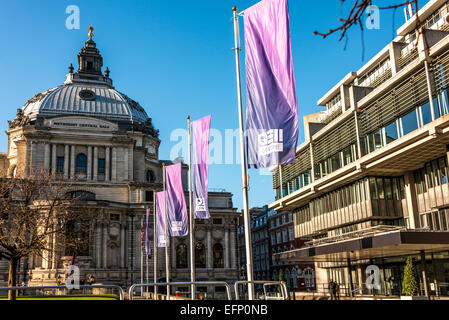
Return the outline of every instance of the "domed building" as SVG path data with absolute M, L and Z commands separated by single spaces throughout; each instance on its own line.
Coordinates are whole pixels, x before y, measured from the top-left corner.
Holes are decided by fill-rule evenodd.
M 0 168 L 6 169 L 9 176 L 15 175 L 17 168 L 23 168 L 26 175 L 36 169 L 44 168 L 50 171 L 54 177 L 71 181 L 73 192 L 95 211 L 96 218 L 92 230 L 86 236 L 86 246 L 77 254 L 76 263 L 80 269 L 82 280 L 93 274 L 97 283 L 112 283 L 126 286 L 140 281 L 141 269 L 141 229 L 147 207 L 153 209 L 153 192 L 162 190 L 162 163 L 170 164 L 172 162 L 159 160 L 158 149 L 160 144 L 159 135 L 145 109 L 137 102 L 115 88 L 108 68 L 102 71 L 103 59 L 92 38 L 92 27 L 89 38 L 78 55 L 78 69 L 75 73 L 71 63 L 63 84 L 36 95 L 26 102 L 23 108 L 17 110 L 17 117 L 9 123 L 7 153 L 0 154 Z M 231 192 L 217 191 L 209 194 L 209 202 L 212 219 L 198 222 L 195 230 L 197 262 L 197 280 L 236 280 L 238 276 L 237 267 L 237 211 L 233 206 Z M 20 279 L 29 285 L 55 285 L 58 275 L 64 276 L 66 266 L 71 264 L 72 257 L 66 252 L 53 251 L 41 257 L 35 256 L 21 260 L 19 273 Z M 189 281 L 190 277 L 188 266 L 189 238 L 174 238 L 170 245 L 171 281 Z M 165 280 L 165 259 L 163 249 L 158 254 L 158 280 Z M 7 280 L 7 263 L 0 260 L 0 283 Z M 183 165 L 183 182 L 187 197 L 187 166 Z M 153 269 L 154 257 L 149 258 L 150 281 L 153 281 Z M 201 289 L 213 293 L 213 288 Z

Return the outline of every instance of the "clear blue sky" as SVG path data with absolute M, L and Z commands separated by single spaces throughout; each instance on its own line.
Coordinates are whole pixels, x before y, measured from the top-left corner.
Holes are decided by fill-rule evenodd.
M 64 81 L 70 62 L 77 68 L 77 54 L 87 39 L 88 25 L 94 25 L 94 39 L 104 58 L 104 67 L 108 66 L 116 88 L 138 101 L 146 110 L 161 133 L 160 159 L 167 159 L 175 142 L 170 142 L 170 134 L 174 129 L 185 128 L 187 114 L 196 119 L 212 113 L 212 127 L 221 131 L 238 128 L 235 75 L 233 44 L 232 6 L 237 5 L 240 11 L 258 2 L 245 0 L 195 1 L 113 1 L 109 0 L 95 1 L 76 0 L 8 1 L 2 0 L 0 15 L 0 92 L 1 101 L 0 128 L 3 132 L 8 129 L 7 122 L 15 117 L 16 110 L 35 94 L 56 86 Z M 393 11 L 382 11 L 380 29 L 365 31 L 365 60 L 362 61 L 361 33 L 355 29 L 350 32 L 347 48 L 334 36 L 324 40 L 312 34 L 315 30 L 324 31 L 338 24 L 337 19 L 340 15 L 340 0 L 307 1 L 290 0 L 290 15 L 293 53 L 300 119 L 300 144 L 304 138 L 302 124 L 302 115 L 319 111 L 316 101 L 350 71 L 356 71 L 393 38 Z M 233 193 L 235 207 L 242 208 L 240 165 L 211 165 L 209 187 L 226 189 Z M 256 171 L 250 171 L 250 206 L 261 206 L 274 200 L 271 176 L 262 176 Z M 65 26 L 67 15 L 64 11 L 68 5 L 77 5 L 80 9 L 80 30 L 68 30 Z M 394 21 L 397 28 L 404 20 L 403 11 L 397 10 Z M 7 151 L 7 138 L 5 134 L 0 140 L 0 151 Z M 380 6 L 397 2 L 380 0 L 373 3 Z

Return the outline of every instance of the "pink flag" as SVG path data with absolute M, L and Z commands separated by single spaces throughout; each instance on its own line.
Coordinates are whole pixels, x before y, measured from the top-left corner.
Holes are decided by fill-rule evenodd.
M 168 223 L 170 236 L 179 237 L 186 236 L 188 233 L 188 217 L 184 192 L 183 188 L 181 170 L 182 170 L 181 163 L 180 163 L 166 167 L 166 181 L 167 203 Z
M 209 219 L 210 215 L 208 207 L 208 176 L 209 154 L 209 145 L 210 131 L 211 115 L 209 115 L 192 123 L 193 139 L 192 148 L 193 146 L 192 159 L 192 185 L 193 201 L 194 219 Z
M 166 242 L 165 236 L 165 202 L 166 200 L 164 194 L 166 193 L 164 191 L 156 193 L 156 246 L 159 247 L 165 247 L 167 242 L 168 245 L 169 243 L 169 236 L 168 238 Z
M 247 94 L 247 108 L 246 116 L 248 163 L 249 168 L 266 168 L 276 165 L 294 163 L 299 131 L 299 125 L 296 92 L 292 57 L 288 8 L 288 0 L 264 0 L 244 11 L 245 54 Z

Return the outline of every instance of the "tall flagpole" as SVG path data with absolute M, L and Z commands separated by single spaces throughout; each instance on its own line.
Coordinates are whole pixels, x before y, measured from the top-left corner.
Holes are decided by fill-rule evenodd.
M 145 239 L 142 239 L 143 223 L 143 217 L 141 220 L 141 246 L 140 245 L 141 251 L 141 269 L 141 284 L 145 283 L 144 282 L 144 260 L 143 240 Z M 145 295 L 144 294 L 144 291 L 142 286 L 141 291 L 141 296 Z
M 145 240 L 145 248 L 146 266 L 146 283 L 149 283 L 149 260 L 148 251 L 150 247 L 149 244 L 149 209 L 147 206 L 146 219 Z M 148 298 L 148 287 L 146 287 L 146 291 L 147 297 L 145 298 Z M 148 242 L 147 240 L 148 238 Z M 148 244 L 148 248 L 147 246 Z
M 153 234 L 154 234 L 153 238 L 154 256 L 153 255 L 154 263 L 154 278 L 153 282 L 156 283 L 158 282 L 157 271 L 157 257 L 158 259 L 157 252 L 157 235 L 156 230 L 157 226 L 156 209 L 156 191 L 153 191 Z M 157 288 L 158 287 L 154 286 L 154 295 L 153 300 L 157 300 Z
M 169 265 L 168 244 L 168 225 L 167 206 L 167 202 L 166 181 L 166 167 L 164 162 L 163 167 L 163 182 L 165 209 L 164 207 L 165 217 L 165 244 L 166 276 L 166 281 L 168 284 L 170 280 L 169 269 Z M 170 287 L 167 283 L 167 291 L 166 300 L 170 300 Z
M 242 97 L 241 88 L 240 65 L 239 53 L 240 49 L 239 36 L 239 18 L 236 6 L 232 8 L 233 12 L 234 23 L 235 41 L 235 46 L 236 70 L 237 86 L 238 106 L 239 120 L 240 142 L 241 159 L 242 181 L 243 202 L 244 208 L 244 219 L 245 237 L 247 272 L 247 280 L 251 283 L 248 283 L 248 300 L 254 300 L 254 291 L 253 276 L 252 254 L 251 237 L 248 196 L 248 187 L 247 164 L 245 154 L 245 144 L 244 129 L 243 116 Z
M 192 151 L 191 130 L 191 120 L 190 116 L 187 117 L 188 123 L 188 130 L 189 136 L 188 134 L 189 152 L 189 205 L 190 227 L 190 270 L 191 282 L 195 282 L 195 268 L 194 245 L 194 222 L 193 211 L 192 188 L 192 154 L 191 149 Z M 195 285 L 191 283 L 191 299 L 195 301 Z

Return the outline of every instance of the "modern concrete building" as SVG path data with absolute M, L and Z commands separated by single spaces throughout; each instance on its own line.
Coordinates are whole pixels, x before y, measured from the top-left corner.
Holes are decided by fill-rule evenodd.
M 74 194 L 84 197 L 84 206 L 95 209 L 97 218 L 93 222 L 94 228 L 86 237 L 85 246 L 77 254 L 77 264 L 80 268 L 82 281 L 89 274 L 94 275 L 97 283 L 111 283 L 125 285 L 140 282 L 141 260 L 141 228 L 147 207 L 153 209 L 153 192 L 162 190 L 162 164 L 172 162 L 159 160 L 158 148 L 161 142 L 150 118 L 140 104 L 115 89 L 108 67 L 102 72 L 103 59 L 91 36 L 78 55 L 78 71 L 70 64 L 64 83 L 34 96 L 17 113 L 17 117 L 9 123 L 8 138 L 8 151 L 0 154 L 0 168 L 6 168 L 10 176 L 16 174 L 16 168 L 23 168 L 28 175 L 33 169 L 44 168 L 50 170 L 54 176 L 71 181 Z M 237 261 L 237 210 L 233 207 L 232 194 L 223 190 L 210 190 L 209 203 L 212 219 L 196 222 L 195 234 L 196 280 L 219 280 L 234 281 L 238 278 Z M 62 250 L 39 256 L 32 256 L 21 261 L 19 283 L 23 281 L 30 285 L 54 285 L 59 274 L 64 276 L 66 266 L 71 263 L 73 253 Z M 188 252 L 189 242 L 187 237 L 172 239 L 170 250 L 171 281 L 190 281 Z M 165 280 L 165 263 L 164 250 L 158 250 L 158 280 Z M 0 284 L 7 281 L 7 260 L 0 262 Z M 187 166 L 183 164 L 183 181 L 187 196 Z M 154 254 L 149 261 L 150 281 L 153 281 Z M 199 291 L 215 292 L 213 287 L 205 288 L 199 287 Z M 189 290 L 186 286 L 177 290 Z M 223 288 L 219 288 L 220 294 L 224 294 Z M 51 244 L 55 239 L 48 239 Z
M 312 239 L 305 247 L 274 255 L 277 262 L 315 262 L 318 289 L 323 288 L 330 279 L 336 280 L 347 294 L 367 294 L 366 283 L 370 265 L 378 266 L 380 289 L 375 291 L 380 294 L 400 295 L 401 279 L 406 257 L 413 256 L 421 278 L 422 294 L 448 295 L 449 273 L 449 191 L 448 176 L 449 140 L 449 3 L 443 0 L 431 0 L 420 11 L 397 30 L 397 37 L 358 71 L 349 73 L 317 102 L 327 110 L 304 117 L 305 141 L 297 148 L 296 163 L 282 166 L 272 177 L 278 200 L 269 205 L 273 210 L 294 212 L 295 237 Z

